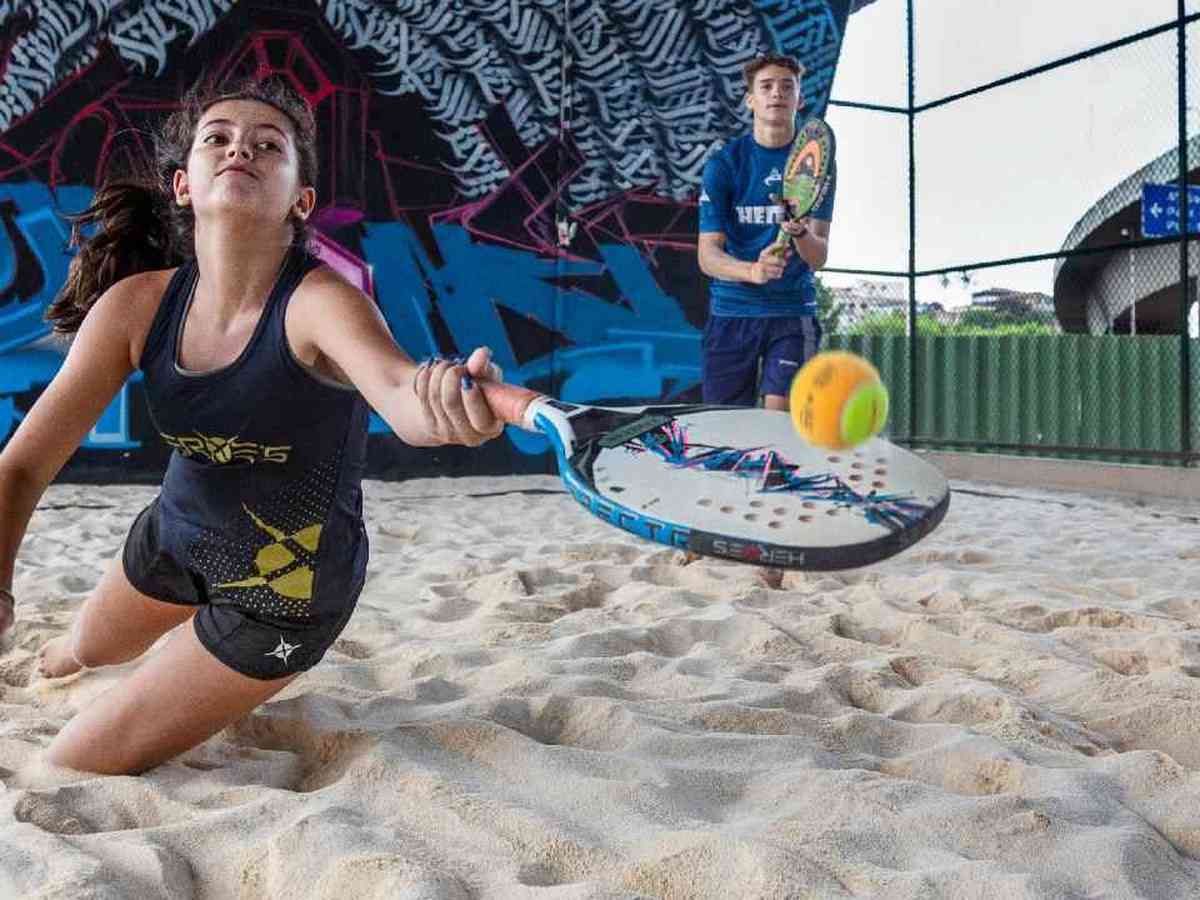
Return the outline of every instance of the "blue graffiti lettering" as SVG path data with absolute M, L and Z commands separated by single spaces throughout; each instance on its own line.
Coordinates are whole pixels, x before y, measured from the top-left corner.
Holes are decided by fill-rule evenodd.
M 432 229 L 443 262 L 436 266 L 413 229 L 403 222 L 365 223 L 362 251 L 372 266 L 380 308 L 397 341 L 413 358 L 424 358 L 440 350 L 433 328 L 435 308 L 460 350 L 486 344 L 513 383 L 557 384 L 560 397 L 575 402 L 661 397 L 668 382 L 682 390 L 699 382 L 699 332 L 687 322 L 679 300 L 661 291 L 643 254 L 630 245 L 602 244 L 600 261 L 566 260 L 476 241 L 459 225 L 438 223 Z M 85 208 L 93 192 L 87 187 L 62 188 L 55 195 L 42 183 L 0 184 L 0 201 L 12 204 L 11 224 L 28 250 L 24 259 L 8 230 L 0 231 L 0 291 L 20 283 L 20 266 L 38 266 L 41 278 L 26 281 L 40 286 L 30 297 L 16 296 L 0 308 L 0 351 L 5 353 L 0 373 L 0 439 L 6 439 L 21 417 L 12 397 L 49 383 L 63 359 L 59 353 L 23 350 L 49 333 L 43 313 L 65 278 L 70 258 L 67 223 L 57 210 Z M 568 344 L 521 363 L 507 331 L 500 306 L 563 336 Z M 115 449 L 139 446 L 129 430 L 129 385 L 125 386 L 89 434 L 85 446 Z M 616 283 L 624 303 L 616 303 L 562 283 L 563 278 L 606 276 Z M 545 438 L 509 429 L 512 442 L 521 453 L 540 454 L 547 450 Z M 386 423 L 373 414 L 371 431 L 386 432 Z
M 438 350 L 429 323 L 434 301 L 460 350 L 481 345 L 490 347 L 509 380 L 522 384 L 561 378 L 560 397 L 573 403 L 615 398 L 659 398 L 668 379 L 682 389 L 699 381 L 699 332 L 686 321 L 679 300 L 663 292 L 651 275 L 643 255 L 634 248 L 615 244 L 600 245 L 602 262 L 549 259 L 507 247 L 475 243 L 462 227 L 440 224 L 433 229 L 445 265 L 435 268 L 413 230 L 405 223 L 369 223 L 363 245 L 373 267 L 380 306 L 399 343 L 417 359 Z M 503 306 L 563 335 L 571 344 L 520 365 L 497 307 Z M 608 271 L 629 306 L 615 304 L 574 288 L 557 287 L 553 280 L 571 276 L 599 276 Z M 545 453 L 546 439 L 509 430 L 514 445 L 524 453 Z
M 50 329 L 44 319 L 44 312 L 65 279 L 70 259 L 68 248 L 69 228 L 59 209 L 75 210 L 83 208 L 90 200 L 92 189 L 84 187 L 64 187 L 53 195 L 47 186 L 36 182 L 0 185 L 0 203 L 11 204 L 16 213 L 0 233 L 0 290 L 7 291 L 15 285 L 21 264 L 38 266 L 41 275 L 39 291 L 31 296 L 15 297 L 0 308 L 0 352 L 24 346 L 48 334 Z M 33 258 L 22 262 L 8 227 L 14 228 Z

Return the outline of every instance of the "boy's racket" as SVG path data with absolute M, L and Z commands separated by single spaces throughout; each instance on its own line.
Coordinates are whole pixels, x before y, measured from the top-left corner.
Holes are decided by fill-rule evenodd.
M 883 560 L 921 539 L 941 521 L 949 505 L 949 487 L 943 475 L 928 462 L 877 437 L 852 450 L 832 454 L 802 442 L 786 413 L 762 409 L 695 405 L 605 408 L 564 403 L 513 385 L 480 381 L 492 409 L 508 423 L 546 435 L 554 448 L 561 478 L 575 499 L 595 516 L 646 539 L 693 552 L 783 568 L 814 570 L 848 569 Z
M 835 152 L 835 142 L 833 132 L 825 122 L 818 118 L 810 118 L 799 127 L 784 168 L 780 195 L 776 199 L 783 207 L 785 216 L 788 220 L 802 218 L 822 203 L 830 185 Z M 791 237 L 781 227 L 771 247 L 773 253 L 783 254 Z

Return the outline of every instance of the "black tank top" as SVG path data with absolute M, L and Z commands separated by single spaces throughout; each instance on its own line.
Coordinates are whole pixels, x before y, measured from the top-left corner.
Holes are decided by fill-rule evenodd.
M 322 584 L 360 577 L 366 558 L 361 489 L 365 458 L 369 411 L 359 392 L 325 379 L 304 367 L 291 352 L 284 329 L 286 307 L 297 285 L 320 261 L 305 253 L 290 250 L 248 345 L 235 361 L 219 369 L 202 373 L 185 372 L 178 363 L 182 330 L 194 293 L 199 271 L 194 261 L 181 266 L 170 280 L 149 333 L 139 365 L 144 374 L 152 422 L 173 450 L 159 497 L 160 540 L 179 562 L 204 578 L 211 599 L 237 603 L 267 615 L 306 617 L 315 613 L 312 603 Z

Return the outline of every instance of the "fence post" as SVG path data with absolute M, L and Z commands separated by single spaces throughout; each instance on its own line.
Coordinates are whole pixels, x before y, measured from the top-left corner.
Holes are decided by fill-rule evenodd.
M 907 0 L 906 8 L 907 34 L 907 86 L 908 90 L 907 101 L 909 163 L 909 241 L 908 286 L 909 290 L 908 319 L 909 438 L 917 437 L 917 346 L 917 342 L 916 263 L 915 233 L 916 229 L 915 206 L 916 202 L 915 125 L 914 19 L 913 0 Z
M 1181 451 L 1185 454 L 1184 466 L 1192 464 L 1192 378 L 1190 354 L 1191 346 L 1188 325 L 1191 302 L 1189 273 L 1190 241 L 1188 225 L 1188 179 L 1189 171 L 1187 125 L 1187 94 L 1186 89 L 1187 57 L 1185 15 L 1185 0 L 1177 0 L 1178 96 L 1178 149 L 1180 203 L 1179 207 L 1180 263 L 1180 384 Z

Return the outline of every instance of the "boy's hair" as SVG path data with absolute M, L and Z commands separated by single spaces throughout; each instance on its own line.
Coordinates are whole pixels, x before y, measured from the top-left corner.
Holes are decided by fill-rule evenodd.
M 743 72 L 747 90 L 752 92 L 756 75 L 764 68 L 771 66 L 778 66 L 786 69 L 795 74 L 798 82 L 806 71 L 804 66 L 792 57 L 784 54 L 761 53 L 743 65 Z

